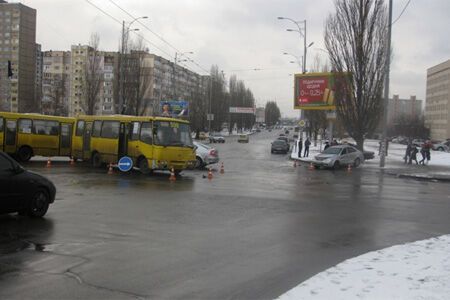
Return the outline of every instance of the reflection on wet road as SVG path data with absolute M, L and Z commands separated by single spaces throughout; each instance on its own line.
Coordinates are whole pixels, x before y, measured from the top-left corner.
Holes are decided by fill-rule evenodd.
M 58 189 L 56 202 L 51 206 L 45 219 L 36 220 L 14 215 L 0 216 L 0 299 L 48 298 L 193 298 L 197 299 L 248 298 L 274 298 L 316 273 L 350 257 L 391 245 L 449 233 L 448 184 L 408 180 L 385 176 L 372 169 L 359 168 L 350 173 L 345 171 L 310 170 L 304 165 L 295 168 L 287 156 L 270 154 L 270 143 L 276 136 L 276 132 L 263 132 L 250 137 L 250 144 L 240 144 L 232 137 L 224 144 L 212 144 L 218 149 L 226 172 L 221 175 L 215 165 L 212 180 L 205 179 L 207 171 L 186 171 L 175 183 L 168 182 L 169 173 L 142 175 L 136 171 L 126 174 L 107 175 L 107 169 L 94 169 L 82 163 L 72 167 L 66 162 L 54 162 L 48 170 L 44 161 L 31 161 L 26 167 L 49 177 Z

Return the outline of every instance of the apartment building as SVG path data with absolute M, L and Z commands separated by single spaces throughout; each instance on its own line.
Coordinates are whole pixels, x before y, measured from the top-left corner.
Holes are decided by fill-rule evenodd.
M 4 111 L 21 112 L 32 112 L 38 110 L 35 94 L 36 88 L 36 10 L 24 5 L 20 3 L 10 3 L 0 0 L 0 105 L 0 109 Z M 12 76 L 8 76 L 8 63 L 11 66 Z
M 71 61 L 71 51 L 45 51 L 43 54 L 43 73 L 42 90 L 43 94 L 42 101 L 42 113 L 50 115 L 67 116 L 68 114 L 70 91 Z
M 422 115 L 422 105 L 423 101 L 416 98 L 416 96 L 412 96 L 408 99 L 402 99 L 397 95 L 393 95 L 393 98 L 389 99 L 388 108 L 388 112 L 387 121 L 388 125 L 392 125 L 401 118 L 405 118 L 412 119 L 420 118 Z
M 430 130 L 431 139 L 442 140 L 450 138 L 450 59 L 430 68 L 427 71 L 427 85 L 426 92 L 425 115 L 425 124 Z
M 38 110 L 40 113 L 41 109 L 42 93 L 43 73 L 43 53 L 40 44 L 36 44 L 35 48 L 36 50 L 36 69 L 35 90 L 35 101 L 38 107 Z

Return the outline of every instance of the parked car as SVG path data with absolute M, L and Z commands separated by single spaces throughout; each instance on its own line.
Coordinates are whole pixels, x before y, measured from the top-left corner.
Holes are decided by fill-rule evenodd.
M 225 139 L 222 135 L 215 133 L 216 134 L 211 134 L 209 137 L 210 144 L 211 143 L 225 143 Z
M 219 162 L 219 154 L 217 150 L 216 149 L 202 143 L 194 141 L 195 142 L 193 142 L 196 147 L 196 163 L 195 168 L 200 169 L 205 167 L 205 166 Z
M 357 167 L 364 161 L 364 157 L 362 152 L 358 150 L 354 147 L 349 145 L 340 145 L 336 146 L 332 146 L 323 151 L 320 155 L 315 156 L 315 160 L 312 161 L 313 165 L 317 167 L 326 167 L 336 169 L 340 168 L 342 166 L 353 165 L 353 167 Z
M 19 212 L 17 213 L 34 217 L 42 217 L 46 214 L 50 204 L 54 202 L 56 189 L 52 182 L 46 178 L 38 174 L 26 170 L 13 159 L 5 153 L 0 151 L 0 214 Z
M 440 143 L 434 144 L 433 145 L 433 150 L 449 152 L 450 150 L 450 141 L 445 141 Z
M 289 150 L 290 146 L 289 145 L 286 141 L 278 139 L 271 143 L 271 153 L 283 153 L 287 154 Z
M 246 134 L 241 134 L 240 136 L 239 134 L 238 141 L 240 143 L 248 143 L 249 141 L 249 136 Z

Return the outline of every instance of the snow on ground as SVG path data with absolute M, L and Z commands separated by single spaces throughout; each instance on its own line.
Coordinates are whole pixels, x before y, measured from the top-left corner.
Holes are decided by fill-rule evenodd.
M 404 299 L 425 300 L 450 299 L 450 234 L 438 237 L 391 247 L 365 254 L 345 261 L 310 278 L 281 296 L 277 299 L 283 300 L 298 299 L 326 300 L 331 299 Z

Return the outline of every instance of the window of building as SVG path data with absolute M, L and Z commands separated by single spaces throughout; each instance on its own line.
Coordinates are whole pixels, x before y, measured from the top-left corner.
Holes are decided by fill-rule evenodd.
M 104 121 L 102 127 L 101 133 L 101 137 L 106 138 L 118 138 L 119 136 L 120 121 Z
M 77 123 L 76 134 L 76 136 L 82 136 L 84 131 L 85 123 L 85 121 L 81 120 L 80 119 Z
M 32 127 L 32 123 L 31 119 L 20 119 L 18 123 L 19 125 L 19 133 L 31 133 Z
M 95 137 L 99 137 L 101 135 L 101 131 L 102 121 L 94 121 L 92 136 Z

